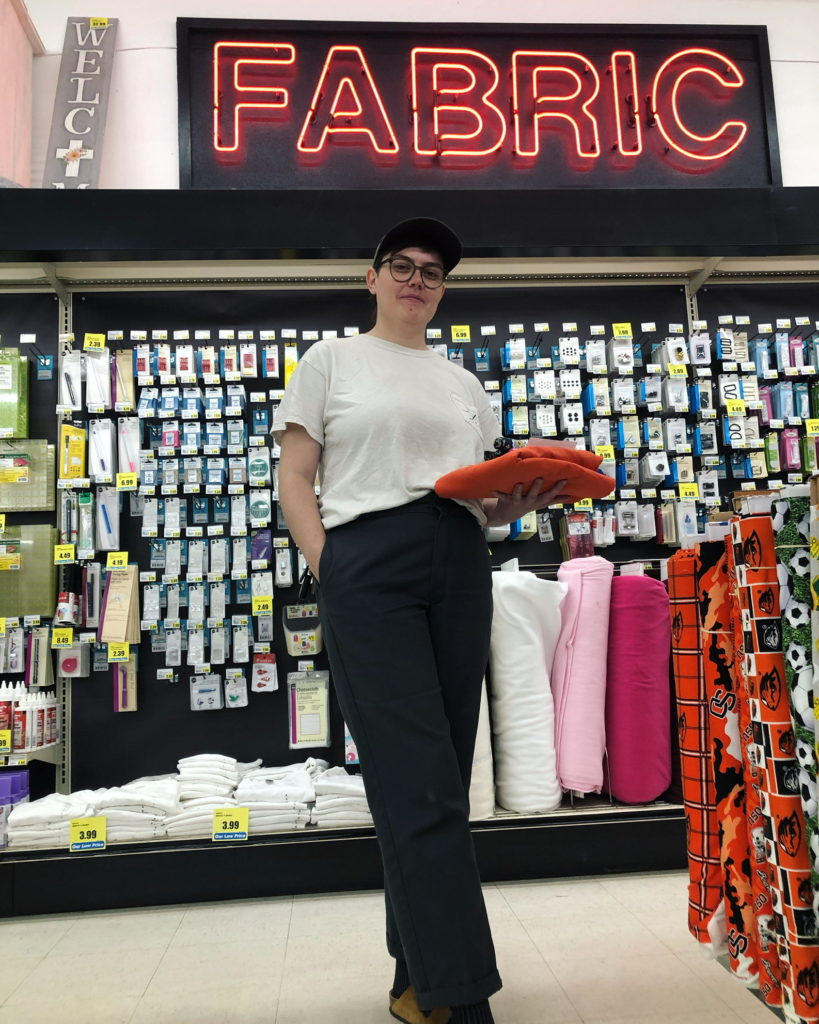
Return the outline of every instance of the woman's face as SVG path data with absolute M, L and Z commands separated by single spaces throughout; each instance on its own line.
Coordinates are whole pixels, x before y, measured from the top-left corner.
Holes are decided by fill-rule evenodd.
M 370 291 L 376 298 L 379 317 L 398 320 L 402 323 L 426 326 L 433 318 L 446 287 L 430 288 L 424 284 L 420 272 L 416 270 L 408 281 L 398 282 L 391 276 L 389 264 L 383 263 L 379 269 L 370 268 L 367 272 L 367 284 Z M 443 265 L 440 256 L 436 253 L 413 246 L 407 246 L 390 253 L 390 257 L 403 256 L 420 267 L 428 264 Z

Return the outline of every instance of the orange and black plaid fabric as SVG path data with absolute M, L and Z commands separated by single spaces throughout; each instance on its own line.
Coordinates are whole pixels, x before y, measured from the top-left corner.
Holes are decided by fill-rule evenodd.
M 709 925 L 722 903 L 722 874 L 719 839 L 715 805 L 716 798 L 710 751 L 709 717 L 700 638 L 700 623 L 696 576 L 696 554 L 690 550 L 679 550 L 668 561 L 668 581 L 672 635 L 672 663 L 675 685 L 683 794 L 686 819 L 689 875 L 689 929 L 699 943 L 710 944 Z
M 758 760 L 762 775 L 761 805 L 766 856 L 775 871 L 772 904 L 780 958 L 784 966 L 783 1001 L 788 1016 L 807 1021 L 819 1021 L 819 959 L 808 846 L 803 809 L 799 793 L 799 770 L 795 755 L 795 740 L 788 701 L 773 526 L 770 516 L 752 516 L 731 522 L 743 638 L 750 713 L 755 735 L 750 754 Z
M 782 1002 L 782 983 L 783 969 L 777 949 L 777 938 L 774 928 L 771 895 L 774 883 L 774 868 L 767 860 L 761 801 L 763 782 L 762 772 L 756 756 L 755 724 L 751 721 L 748 697 L 748 687 L 745 675 L 744 644 L 740 600 L 748 598 L 745 593 L 739 594 L 737 590 L 734 548 L 729 535 L 725 540 L 726 561 L 728 576 L 730 619 L 734 645 L 733 675 L 738 699 L 738 720 L 745 785 L 746 828 L 748 836 L 749 864 L 756 929 L 755 935 L 759 965 L 758 978 L 760 992 L 768 1005 L 780 1006 Z
M 734 674 L 734 638 L 731 625 L 727 555 L 723 541 L 698 545 L 695 549 L 705 688 L 709 717 L 710 750 L 715 790 L 715 805 L 730 968 L 745 984 L 754 984 L 759 972 L 757 924 L 754 912 L 748 827 L 745 802 L 745 777 L 743 768 L 739 721 L 739 701 Z

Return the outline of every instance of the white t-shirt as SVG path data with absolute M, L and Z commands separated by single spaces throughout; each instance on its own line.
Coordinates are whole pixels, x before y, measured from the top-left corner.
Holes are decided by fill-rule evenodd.
M 278 439 L 288 423 L 300 424 L 321 445 L 319 510 L 326 530 L 352 520 L 363 513 L 401 506 L 430 493 L 439 477 L 455 469 L 483 461 L 485 451 L 490 451 L 501 429 L 482 387 L 476 376 L 431 351 L 412 349 L 366 334 L 349 338 L 324 340 L 312 345 L 298 363 L 276 414 L 272 432 Z M 480 501 L 462 501 L 483 525 L 486 521 Z

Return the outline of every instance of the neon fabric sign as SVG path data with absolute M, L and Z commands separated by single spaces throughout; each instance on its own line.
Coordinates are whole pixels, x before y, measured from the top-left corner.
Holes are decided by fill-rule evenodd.
M 709 45 L 671 39 L 660 46 L 654 30 L 648 46 L 638 30 L 620 26 L 614 39 L 579 46 L 581 31 L 525 33 L 525 46 L 509 45 L 522 37 L 511 26 L 497 26 L 497 35 L 469 28 L 430 43 L 412 26 L 393 26 L 389 46 L 369 25 L 329 31 L 325 26 L 273 23 L 266 40 L 256 31 L 220 31 L 207 22 L 210 39 L 195 49 L 197 64 L 191 68 L 190 140 L 191 174 L 197 161 L 227 185 L 249 176 L 255 186 L 265 159 L 271 164 L 272 185 L 283 187 L 441 187 L 539 187 L 581 183 L 634 185 L 722 183 L 728 166 L 742 164 L 744 173 L 759 163 L 770 184 L 778 168 L 778 155 L 771 152 L 772 107 L 763 94 L 767 76 L 748 62 L 748 41 L 708 35 Z M 208 76 L 207 136 L 202 132 L 203 96 L 192 87 Z

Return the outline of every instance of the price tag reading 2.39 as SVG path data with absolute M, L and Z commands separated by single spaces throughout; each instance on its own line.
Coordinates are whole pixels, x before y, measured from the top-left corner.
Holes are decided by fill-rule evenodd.
M 214 842 L 221 841 L 236 841 L 247 840 L 249 832 L 249 809 L 245 807 L 232 807 L 223 809 L 216 809 L 213 813 L 213 825 L 212 838 Z

